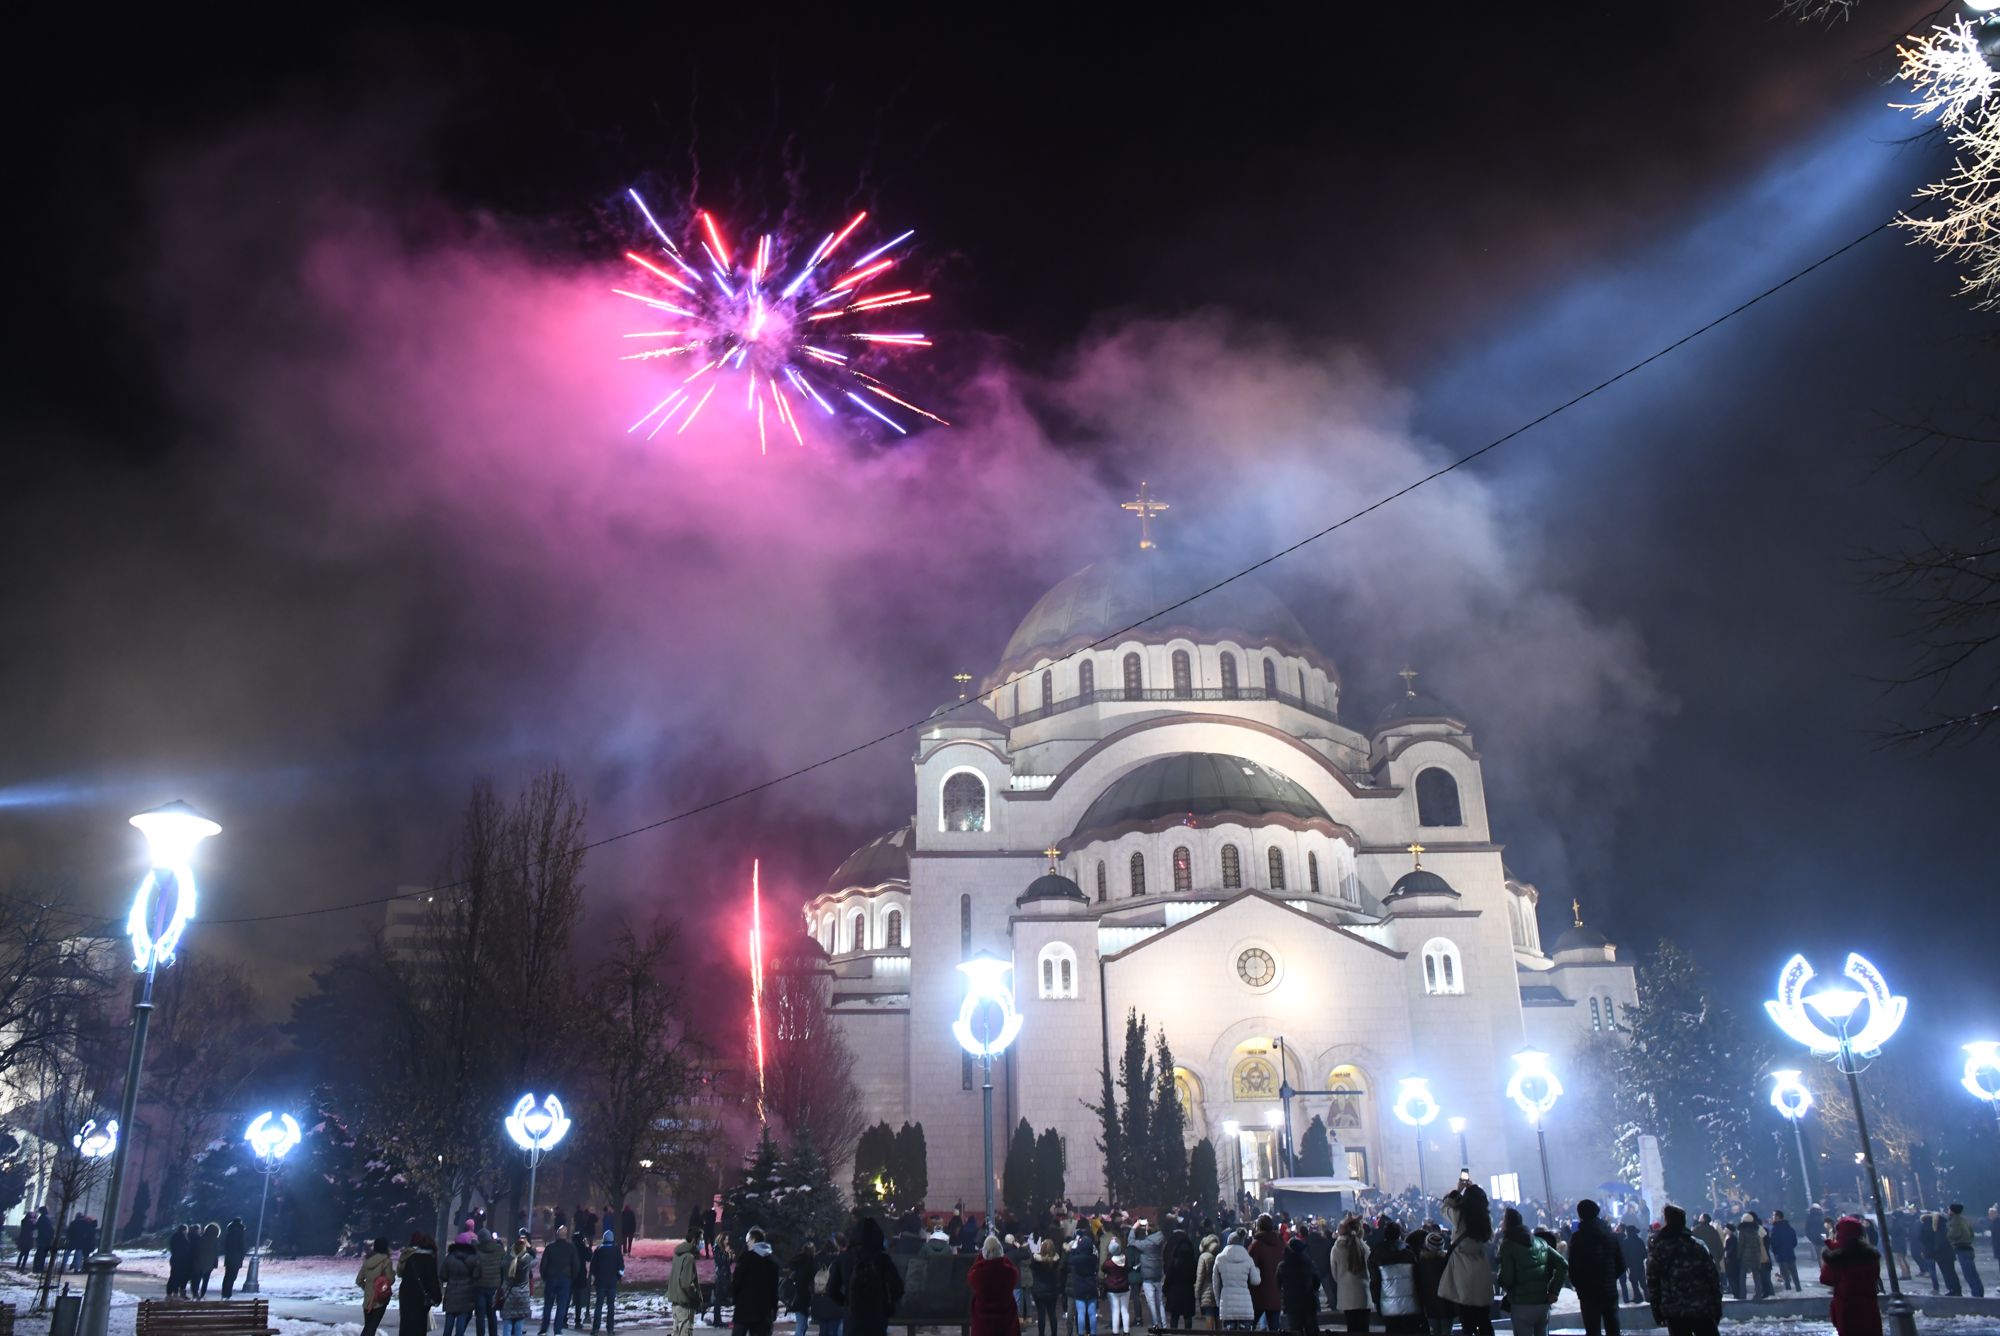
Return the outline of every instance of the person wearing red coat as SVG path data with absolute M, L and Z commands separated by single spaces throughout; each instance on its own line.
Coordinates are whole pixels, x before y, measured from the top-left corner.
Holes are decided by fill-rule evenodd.
M 970 1336 L 1021 1336 L 1020 1318 L 1014 1295 L 1021 1285 L 1019 1270 L 1006 1256 L 1004 1244 L 997 1235 L 988 1235 L 982 1247 L 981 1257 L 970 1268 L 967 1276 L 970 1293 Z
M 1835 1226 L 1833 1243 L 1822 1252 L 1820 1282 L 1833 1290 L 1829 1314 L 1838 1336 L 1882 1336 L 1883 1330 L 1877 1296 L 1880 1272 L 1880 1254 L 1866 1242 L 1863 1221 L 1851 1216 L 1841 1218 Z
M 1286 1253 L 1286 1245 L 1271 1215 L 1266 1214 L 1258 1216 L 1255 1232 L 1248 1246 L 1249 1255 L 1259 1274 L 1259 1281 L 1250 1288 L 1257 1314 L 1257 1326 L 1274 1330 L 1283 1329 L 1282 1300 L 1278 1271 Z

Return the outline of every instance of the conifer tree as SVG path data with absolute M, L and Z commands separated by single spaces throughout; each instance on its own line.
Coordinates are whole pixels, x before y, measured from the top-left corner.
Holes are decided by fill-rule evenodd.
M 1331 1177 L 1334 1172 L 1328 1130 L 1322 1118 L 1315 1114 L 1300 1138 L 1298 1156 L 1298 1172 L 1305 1177 Z
M 1037 1161 L 1037 1142 L 1031 1125 L 1024 1117 L 1018 1123 L 1010 1139 L 1002 1172 L 1001 1199 L 1006 1209 L 1017 1218 L 1029 1216 L 1036 1209 L 1035 1196 Z
M 1190 1153 L 1188 1172 L 1188 1197 L 1202 1213 L 1211 1210 L 1221 1200 L 1216 1148 L 1208 1138 L 1201 1138 Z
M 927 1149 L 922 1123 L 903 1123 L 895 1135 L 892 1165 L 896 1204 L 906 1210 L 924 1204 L 928 1193 Z
M 1153 1155 L 1158 1204 L 1165 1206 L 1184 1202 L 1188 1185 L 1188 1165 L 1185 1141 L 1186 1112 L 1181 1103 L 1176 1075 L 1176 1066 L 1167 1037 L 1163 1031 L 1158 1035 L 1156 1054 L 1156 1094 L 1152 1116 Z
M 1061 1137 L 1054 1128 L 1044 1130 L 1036 1140 L 1035 1149 L 1033 1187 L 1036 1211 L 1054 1206 L 1066 1198 L 1066 1148 Z
M 1157 1187 L 1156 1147 L 1151 1133 L 1154 1075 L 1152 1056 L 1147 1045 L 1147 1022 L 1134 1010 L 1128 1012 L 1124 1049 L 1120 1063 L 1119 1087 L 1123 1096 L 1122 1127 L 1125 1163 L 1121 1195 L 1132 1204 L 1154 1204 Z

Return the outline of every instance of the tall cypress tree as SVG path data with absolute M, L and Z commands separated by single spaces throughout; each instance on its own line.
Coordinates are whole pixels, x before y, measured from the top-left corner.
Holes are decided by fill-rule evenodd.
M 1321 1116 L 1315 1115 L 1302 1135 L 1299 1143 L 1298 1172 L 1303 1177 L 1329 1177 L 1334 1174 L 1328 1130 Z
M 1156 1062 L 1156 1095 L 1152 1116 L 1155 1174 L 1158 1187 L 1158 1203 L 1163 1206 L 1178 1204 L 1185 1200 L 1188 1183 L 1188 1165 L 1185 1141 L 1186 1112 L 1181 1103 L 1176 1076 L 1176 1066 L 1167 1037 L 1162 1030 L 1157 1039 Z
M 904 1123 L 896 1134 L 894 1141 L 895 1154 L 893 1162 L 897 1205 L 906 1210 L 924 1204 L 928 1191 L 927 1149 L 922 1123 Z
M 1126 1177 L 1126 1152 L 1122 1121 L 1118 1110 L 1112 1069 L 1107 1064 L 1101 1072 L 1101 1091 L 1098 1104 L 1085 1104 L 1099 1119 L 1098 1147 L 1104 1168 L 1104 1193 L 1110 1204 L 1116 1206 L 1122 1202 Z
M 1035 1145 L 1034 1194 L 1037 1200 L 1037 1209 L 1054 1206 L 1066 1198 L 1066 1149 L 1061 1137 L 1054 1128 L 1043 1130 Z
M 1206 1137 L 1196 1143 L 1189 1157 L 1188 1178 L 1188 1195 L 1200 1213 L 1212 1210 L 1221 1199 L 1217 1153 L 1214 1144 Z
M 1022 1118 L 1015 1129 L 1008 1145 L 1001 1183 L 1001 1198 L 1007 1210 L 1017 1218 L 1030 1217 L 1036 1208 L 1035 1198 L 1037 1145 L 1033 1129 L 1026 1119 Z
M 1124 1181 L 1121 1185 L 1122 1195 L 1130 1203 L 1144 1205 L 1157 1204 L 1154 1194 L 1157 1190 L 1156 1150 L 1151 1132 L 1154 1076 L 1152 1056 L 1147 1045 L 1147 1023 L 1134 1009 L 1128 1012 L 1123 1055 L 1120 1062 L 1119 1085 L 1123 1098 Z

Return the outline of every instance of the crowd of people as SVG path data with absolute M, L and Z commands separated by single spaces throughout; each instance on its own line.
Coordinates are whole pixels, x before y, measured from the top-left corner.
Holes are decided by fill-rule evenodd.
M 615 1227 L 604 1229 L 596 1243 L 572 1240 L 569 1224 L 556 1225 L 554 1235 L 538 1253 L 525 1226 L 508 1242 L 474 1216 L 440 1253 L 435 1239 L 419 1230 L 397 1251 L 386 1237 L 375 1238 L 363 1258 L 354 1281 L 362 1292 L 363 1322 L 361 1336 L 375 1336 L 392 1302 L 398 1310 L 398 1331 L 406 1336 L 425 1336 L 434 1311 L 441 1311 L 443 1336 L 523 1336 L 534 1315 L 534 1297 L 539 1286 L 541 1301 L 539 1332 L 561 1335 L 570 1329 L 615 1332 L 617 1299 L 629 1249 Z

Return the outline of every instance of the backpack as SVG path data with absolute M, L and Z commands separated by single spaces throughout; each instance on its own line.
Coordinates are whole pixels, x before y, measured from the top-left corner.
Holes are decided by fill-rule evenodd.
M 847 1297 L 848 1313 L 859 1312 L 870 1315 L 877 1313 L 890 1314 L 893 1309 L 880 1269 L 883 1265 L 893 1265 L 886 1256 L 870 1253 L 857 1259 Z
M 393 1277 L 386 1268 L 377 1275 L 371 1284 L 368 1307 L 372 1309 L 384 1307 L 389 1302 L 393 1286 Z

